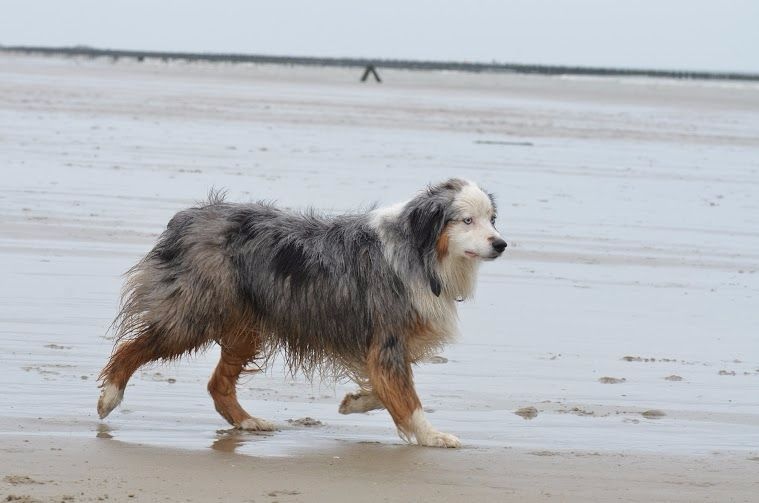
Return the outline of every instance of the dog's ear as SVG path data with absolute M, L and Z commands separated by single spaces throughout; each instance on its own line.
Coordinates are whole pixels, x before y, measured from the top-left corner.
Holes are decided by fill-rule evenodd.
M 436 296 L 440 295 L 442 288 L 441 280 L 437 272 L 437 256 L 436 247 L 437 241 L 446 223 L 446 206 L 439 196 L 430 190 L 411 201 L 408 207 L 407 220 L 410 237 L 418 254 L 425 275 L 429 283 L 431 290 Z

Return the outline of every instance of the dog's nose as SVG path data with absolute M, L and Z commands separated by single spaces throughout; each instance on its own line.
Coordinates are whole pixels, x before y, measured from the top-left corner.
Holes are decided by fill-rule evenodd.
M 498 238 L 500 239 L 497 239 L 492 242 L 492 246 L 498 253 L 502 253 L 505 249 L 507 247 L 507 243 L 502 239 Z

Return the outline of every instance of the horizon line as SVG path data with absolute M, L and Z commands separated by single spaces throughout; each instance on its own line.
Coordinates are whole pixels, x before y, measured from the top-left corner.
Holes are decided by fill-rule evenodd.
M 514 73 L 523 74 L 644 77 L 690 80 L 716 80 L 759 81 L 759 74 L 738 72 L 724 72 L 630 68 L 512 63 L 496 63 L 369 58 L 318 57 L 314 56 L 286 56 L 234 53 L 159 51 L 104 49 L 81 45 L 57 47 L 43 46 L 0 46 L 0 52 L 15 53 L 90 57 L 131 58 L 141 61 L 149 59 L 241 63 L 255 63 L 288 65 L 365 68 L 369 65 L 379 69 L 400 69 L 422 71 L 456 71 L 472 73 Z

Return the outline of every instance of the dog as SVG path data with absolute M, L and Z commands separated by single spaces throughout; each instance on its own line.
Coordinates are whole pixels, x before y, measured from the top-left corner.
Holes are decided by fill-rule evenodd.
M 472 182 L 454 178 L 426 188 L 407 202 L 356 214 L 325 217 L 311 211 L 294 213 L 266 203 L 232 204 L 213 192 L 205 204 L 179 212 L 172 218 L 153 249 L 127 273 L 120 311 L 114 322 L 117 340 L 110 358 L 99 377 L 101 391 L 97 409 L 102 420 L 121 402 L 129 378 L 142 365 L 155 361 L 169 361 L 217 343 L 221 348 L 221 358 L 207 386 L 218 413 L 237 429 L 261 431 L 275 430 L 274 424 L 246 413 L 236 398 L 236 381 L 250 363 L 262 369 L 274 354 L 283 354 L 289 369 L 311 376 L 316 371 L 354 380 L 360 389 L 344 398 L 338 411 L 347 414 L 387 408 L 402 439 L 425 446 L 460 447 L 459 438 L 436 430 L 426 418 L 413 384 L 412 365 L 436 352 L 457 335 L 457 302 L 472 296 L 480 263 L 501 257 L 507 245 L 495 228 L 496 212 L 494 197 Z

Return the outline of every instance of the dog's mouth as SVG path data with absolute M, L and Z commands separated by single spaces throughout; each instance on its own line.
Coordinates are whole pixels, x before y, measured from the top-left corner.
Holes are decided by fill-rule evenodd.
M 471 250 L 467 250 L 464 252 L 467 257 L 475 259 L 481 259 L 487 261 L 491 261 L 497 259 L 503 254 L 495 251 L 491 254 L 486 256 L 481 255 Z
M 467 257 L 474 259 L 480 259 L 486 261 L 491 261 L 497 259 L 503 254 L 496 251 L 491 254 L 486 256 L 481 255 L 471 250 L 467 250 L 464 252 Z

